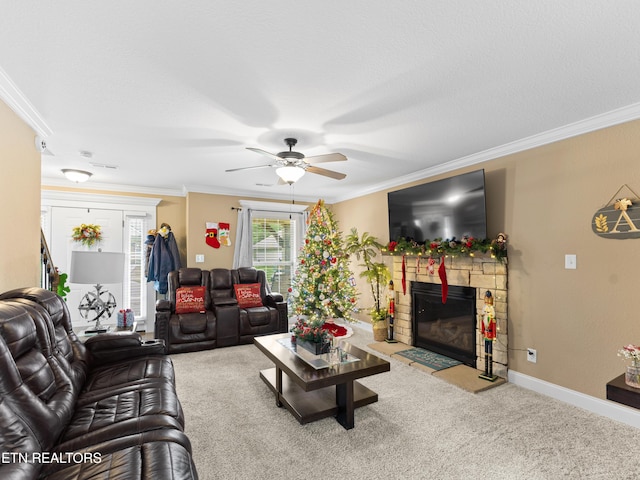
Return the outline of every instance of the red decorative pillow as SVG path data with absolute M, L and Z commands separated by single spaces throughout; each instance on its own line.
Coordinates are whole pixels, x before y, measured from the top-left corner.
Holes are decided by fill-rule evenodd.
M 199 286 L 197 287 L 181 287 L 176 290 L 176 314 L 194 313 L 205 312 L 205 286 Z
M 234 284 L 235 295 L 238 302 L 238 306 L 241 308 L 262 307 L 263 305 L 260 293 L 260 283 L 255 283 L 253 284 Z

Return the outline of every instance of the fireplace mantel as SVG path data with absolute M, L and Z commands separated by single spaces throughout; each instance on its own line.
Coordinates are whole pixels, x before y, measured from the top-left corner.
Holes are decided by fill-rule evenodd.
M 477 359 L 476 368 L 484 370 L 484 344 L 481 333 L 482 310 L 484 306 L 484 295 L 488 289 L 494 297 L 494 306 L 498 331 L 496 341 L 493 346 L 494 374 L 506 378 L 508 365 L 507 304 L 507 258 L 498 261 L 488 254 L 471 257 L 446 257 L 444 261 L 449 285 L 476 287 L 476 304 L 477 318 L 476 341 Z M 428 267 L 428 258 L 421 256 L 405 256 L 405 274 L 406 294 L 402 289 L 402 255 L 393 256 L 393 277 L 396 295 L 396 314 L 394 321 L 395 339 L 408 345 L 414 345 L 412 327 L 410 286 L 412 281 L 428 283 L 441 284 L 438 270 L 440 259 L 436 259 L 432 275 Z

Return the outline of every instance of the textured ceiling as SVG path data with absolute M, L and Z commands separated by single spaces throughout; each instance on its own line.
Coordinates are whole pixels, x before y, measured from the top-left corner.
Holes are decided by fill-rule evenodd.
M 202 0 L 183 2 L 137 0 L 40 2 L 15 0 L 3 3 L 0 24 L 0 67 L 4 83 L 13 85 L 50 131 L 45 141 L 55 156 L 42 156 L 43 184 L 67 185 L 60 168 L 80 168 L 95 173 L 87 186 L 119 190 L 179 193 L 190 191 L 287 198 L 340 200 L 532 145 L 639 116 L 640 93 L 640 1 L 435 1 L 387 1 L 367 0 L 307 2 L 282 0 L 229 2 Z M 341 181 L 307 173 L 293 188 L 278 185 L 273 167 L 225 174 L 225 169 L 269 164 L 269 159 L 245 148 L 254 146 L 274 153 L 285 149 L 284 137 L 298 137 L 297 150 L 308 156 L 334 152 L 346 154 L 348 161 L 321 165 L 348 175 Z M 93 152 L 91 161 L 79 154 L 80 150 Z M 88 162 L 118 167 L 114 169 L 92 165 Z

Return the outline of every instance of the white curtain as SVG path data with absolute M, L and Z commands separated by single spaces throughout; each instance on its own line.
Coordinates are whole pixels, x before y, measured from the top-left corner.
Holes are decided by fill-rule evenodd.
M 297 222 L 298 228 L 296 232 L 298 248 L 302 244 L 306 230 L 306 221 L 309 214 L 305 205 L 294 205 L 279 203 L 264 202 L 244 200 L 240 200 L 241 209 L 238 210 L 238 218 L 235 241 L 233 265 L 233 269 L 253 266 L 253 254 L 251 218 L 253 212 L 268 212 L 273 213 L 276 217 L 285 213 L 291 216 L 302 217 L 302 221 Z
M 249 208 L 241 208 L 238 212 L 235 247 L 234 248 L 233 269 L 252 266 L 252 249 L 251 226 L 251 217 Z

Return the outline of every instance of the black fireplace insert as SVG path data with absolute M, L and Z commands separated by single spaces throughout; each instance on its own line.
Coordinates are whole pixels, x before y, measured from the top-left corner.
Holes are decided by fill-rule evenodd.
M 449 286 L 446 304 L 442 302 L 441 285 L 421 282 L 411 282 L 412 306 L 412 321 L 414 345 L 455 359 L 469 366 L 476 367 L 476 289 L 472 287 L 454 286 Z

